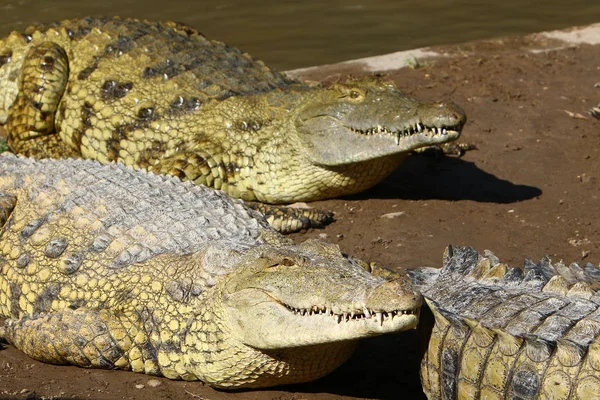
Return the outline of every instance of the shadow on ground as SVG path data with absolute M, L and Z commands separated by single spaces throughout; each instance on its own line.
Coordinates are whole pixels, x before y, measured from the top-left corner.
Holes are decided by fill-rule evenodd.
M 470 200 L 478 202 L 503 203 L 511 203 L 531 199 L 542 195 L 542 190 L 537 187 L 513 183 L 499 178 L 479 168 L 473 163 L 459 158 L 444 156 L 440 158 L 418 155 L 410 155 L 396 171 L 380 184 L 366 192 L 351 197 L 351 199 L 358 200 L 377 198 L 387 199 L 394 198 L 417 200 L 434 199 L 455 201 L 460 200 Z

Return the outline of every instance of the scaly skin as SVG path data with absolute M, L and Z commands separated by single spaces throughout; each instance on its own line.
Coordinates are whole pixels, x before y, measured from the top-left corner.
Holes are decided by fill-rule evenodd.
M 348 358 L 359 338 L 414 328 L 421 300 L 406 279 L 385 270 L 371 273 L 368 265 L 340 252 L 338 247 L 313 240 L 297 245 L 271 229 L 259 215 L 219 191 L 115 164 L 104 165 L 88 160 L 38 160 L 19 158 L 7 153 L 0 155 L 0 315 L 9 317 L 0 335 L 33 358 L 46 362 L 103 368 L 117 368 L 187 380 L 198 379 L 218 388 L 260 387 L 310 381 L 331 372 Z
M 379 182 L 394 170 L 411 150 L 458 139 L 466 118 L 462 110 L 453 103 L 424 104 L 404 94 L 390 84 L 376 80 L 353 81 L 328 87 L 306 85 L 292 80 L 222 43 L 208 40 L 189 27 L 179 24 L 130 20 L 89 18 L 28 29 L 26 35 L 14 33 L 0 42 L 0 122 L 7 121 L 10 145 L 15 152 L 37 157 L 79 156 L 104 162 L 117 161 L 214 187 L 240 199 L 276 204 L 318 200 L 360 192 Z M 331 215 L 316 224 L 329 222 Z
M 489 252 L 482 256 L 471 248 L 447 247 L 442 270 L 424 268 L 413 271 L 412 275 L 434 315 L 435 321 L 428 348 L 421 365 L 421 376 L 424 392 L 430 400 L 449 399 L 527 400 L 548 399 L 597 399 L 600 393 L 600 295 L 595 290 L 600 284 L 600 269 L 590 264 L 581 267 L 577 265 L 552 264 L 547 256 L 538 265 L 527 260 L 524 270 L 508 267 Z

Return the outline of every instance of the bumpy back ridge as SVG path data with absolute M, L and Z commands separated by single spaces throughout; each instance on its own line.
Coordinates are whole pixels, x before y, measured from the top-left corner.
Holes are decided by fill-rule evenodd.
M 39 227 L 59 213 L 68 212 L 77 216 L 78 221 L 87 221 L 91 224 L 90 233 L 96 238 L 88 251 L 103 247 L 116 240 L 122 243 L 124 251 L 113 259 L 114 266 L 123 266 L 142 261 L 162 253 L 189 254 L 203 249 L 208 243 L 223 242 L 229 250 L 240 251 L 263 242 L 262 232 L 272 230 L 261 215 L 246 208 L 241 201 L 232 199 L 222 192 L 188 182 L 181 183 L 178 178 L 137 171 L 117 163 L 105 165 L 92 160 L 34 160 L 5 153 L 0 156 L 0 193 L 22 189 L 37 208 L 37 219 L 29 223 Z
M 562 262 L 552 263 L 550 257 L 546 256 L 536 263 L 526 258 L 522 268 L 510 267 L 503 263 L 490 250 L 485 250 L 482 255 L 471 247 L 449 246 L 445 249 L 442 269 L 430 268 L 421 268 L 410 271 L 409 273 L 414 282 L 421 286 L 433 285 L 435 279 L 453 277 L 458 280 L 473 279 L 488 283 L 497 282 L 500 286 L 511 287 L 535 288 L 541 290 L 554 278 L 560 276 L 570 285 L 586 283 L 591 288 L 597 291 L 600 286 L 600 267 L 589 262 L 581 266 L 576 262 L 567 265 Z M 600 295 L 600 291 L 596 293 Z

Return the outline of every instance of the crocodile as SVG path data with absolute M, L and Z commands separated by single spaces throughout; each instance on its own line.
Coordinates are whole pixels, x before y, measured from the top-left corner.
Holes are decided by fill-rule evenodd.
M 289 78 L 239 50 L 217 41 L 208 40 L 194 29 L 179 23 L 115 18 L 67 20 L 28 28 L 22 33 L 14 32 L 0 41 L 0 123 L 4 123 L 9 134 L 8 143 L 15 152 L 34 157 L 84 157 L 104 162 L 117 161 L 210 186 L 247 201 L 260 202 L 257 206 L 277 228 L 287 218 L 296 222 L 279 229 L 288 231 L 331 223 L 331 213 L 278 206 L 267 206 L 319 200 L 357 193 L 369 188 L 388 176 L 412 150 L 455 140 L 460 136 L 466 117 L 462 108 L 451 102 L 422 103 L 397 89 L 394 84 L 375 77 L 330 85 L 309 85 Z
M 600 291 L 600 269 L 589 263 L 583 266 L 573 263 L 569 267 L 561 262 L 553 264 L 548 256 L 537 263 L 527 260 L 523 268 L 508 267 L 492 253 L 487 251 L 482 255 L 471 247 L 450 247 L 445 250 L 443 269 L 423 268 L 410 271 L 413 282 L 422 293 L 435 321 L 421 365 L 421 379 L 425 394 L 430 400 L 455 399 L 524 399 L 598 399 L 600 395 Z
M 0 336 L 33 358 L 48 363 L 131 370 L 175 379 L 198 380 L 221 389 L 252 388 L 311 381 L 332 371 L 349 357 L 360 338 L 413 328 L 417 323 L 421 299 L 405 276 L 394 275 L 341 252 L 337 246 L 311 239 L 297 245 L 270 227 L 260 214 L 219 191 L 172 177 L 134 169 L 121 164 L 78 159 L 36 160 L 7 153 L 0 155 L 0 316 L 6 317 Z

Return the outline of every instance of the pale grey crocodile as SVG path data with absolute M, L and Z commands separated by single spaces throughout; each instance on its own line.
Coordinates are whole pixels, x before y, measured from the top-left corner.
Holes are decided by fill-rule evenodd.
M 0 335 L 33 358 L 50 363 L 130 370 L 177 379 L 200 380 L 219 388 L 259 387 L 310 381 L 330 372 L 349 358 L 359 338 L 408 329 L 416 326 L 421 297 L 414 293 L 408 280 L 380 269 L 378 274 L 367 273 L 368 265 L 341 252 L 337 246 L 312 240 L 296 245 L 272 229 L 258 214 L 220 191 L 116 164 L 104 165 L 92 160 L 35 160 L 0 154 L 0 315 L 8 318 Z

